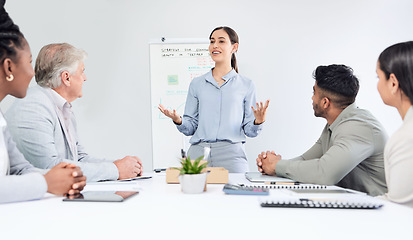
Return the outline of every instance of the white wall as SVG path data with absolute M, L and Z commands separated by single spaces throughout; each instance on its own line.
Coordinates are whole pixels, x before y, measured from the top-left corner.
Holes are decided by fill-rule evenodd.
M 87 51 L 89 55 L 86 65 L 87 81 L 84 86 L 84 97 L 74 102 L 81 138 L 90 154 L 112 158 L 119 158 L 127 154 L 140 156 L 147 170 L 152 169 L 151 156 L 149 58 L 148 40 L 164 36 L 168 38 L 207 38 L 214 27 L 226 24 L 235 29 L 240 37 L 240 47 L 238 57 L 240 72 L 255 81 L 259 100 L 272 99 L 265 128 L 259 137 L 247 140 L 246 147 L 251 170 L 255 170 L 254 164 L 256 156 L 260 151 L 272 149 L 286 157 L 294 157 L 309 148 L 318 137 L 325 123 L 324 119 L 314 118 L 311 103 L 313 81 L 312 72 L 317 66 L 324 64 L 341 63 L 351 66 L 361 81 L 361 87 L 357 101 L 360 107 L 369 109 L 384 125 L 391 135 L 402 122 L 396 110 L 383 104 L 377 91 L 375 67 L 378 55 L 386 47 L 397 42 L 412 40 L 413 1 L 405 0 L 336 0 L 286 0 L 282 1 L 260 0 L 234 0 L 230 1 L 216 0 L 203 1 L 193 0 L 143 0 L 7 0 L 6 7 L 10 15 L 19 26 L 30 43 L 34 60 L 42 45 L 54 42 L 68 42 Z M 10 96 L 0 104 L 4 112 L 13 100 Z

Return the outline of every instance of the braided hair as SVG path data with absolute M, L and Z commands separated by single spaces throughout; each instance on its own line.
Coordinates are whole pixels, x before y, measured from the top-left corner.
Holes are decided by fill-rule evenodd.
M 9 16 L 4 7 L 5 0 L 0 0 L 0 64 L 2 64 L 7 57 L 13 59 L 17 53 L 16 48 L 23 49 L 24 45 L 24 37 L 19 28 L 13 21 Z

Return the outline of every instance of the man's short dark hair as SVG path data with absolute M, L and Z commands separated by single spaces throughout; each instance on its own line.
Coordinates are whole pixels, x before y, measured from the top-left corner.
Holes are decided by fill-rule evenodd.
M 342 108 L 346 107 L 354 102 L 358 92 L 359 88 L 359 82 L 357 78 L 353 73 L 353 69 L 347 66 L 343 65 L 338 65 L 334 64 L 327 66 L 318 66 L 314 72 L 313 77 L 316 81 L 318 87 L 326 93 L 325 94 L 336 107 Z

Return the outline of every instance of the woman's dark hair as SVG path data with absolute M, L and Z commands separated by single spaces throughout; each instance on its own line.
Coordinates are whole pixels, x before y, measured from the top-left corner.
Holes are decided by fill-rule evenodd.
M 332 102 L 338 107 L 342 108 L 346 107 L 354 102 L 358 92 L 359 88 L 359 82 L 357 78 L 353 73 L 353 69 L 347 66 L 343 65 L 338 65 L 334 64 L 327 66 L 318 66 L 313 74 L 314 79 L 316 80 L 317 86 L 329 94 Z
M 413 105 L 413 41 L 409 41 L 395 44 L 385 49 L 380 55 L 378 59 L 380 69 L 384 72 L 387 79 L 389 79 L 391 72 L 395 75 L 403 92 L 409 99 Z
M 224 30 L 228 35 L 232 44 L 239 43 L 239 39 L 237 33 L 231 28 L 226 26 L 222 26 L 214 29 L 211 33 L 209 39 L 211 39 L 213 33 L 218 30 Z M 236 58 L 235 53 L 233 53 L 231 59 L 231 65 L 234 70 L 238 73 L 237 61 Z
M 24 36 L 20 31 L 18 26 L 14 24 L 13 20 L 9 16 L 4 7 L 5 0 L 0 0 L 0 63 L 2 64 L 7 57 L 12 58 L 16 57 L 17 51 L 16 53 L 16 48 L 22 49 L 24 45 L 24 40 L 23 42 Z

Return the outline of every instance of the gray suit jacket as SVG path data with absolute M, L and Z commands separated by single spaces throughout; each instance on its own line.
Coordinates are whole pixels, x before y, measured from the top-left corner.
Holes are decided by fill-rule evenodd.
M 118 170 L 112 160 L 101 159 L 90 156 L 85 152 L 83 147 L 79 142 L 77 132 L 75 116 L 72 113 L 71 120 L 75 130 L 74 135 L 76 142 L 78 159 L 73 162 L 73 155 L 65 131 L 64 122 L 57 113 L 57 107 L 54 103 L 48 90 L 37 85 L 28 89 L 27 97 L 20 99 L 16 99 L 5 115 L 11 133 L 16 143 L 19 150 L 24 154 L 25 158 L 35 166 L 40 168 L 49 169 L 63 161 L 77 164 L 82 170 L 88 181 L 95 181 L 108 179 L 113 180 L 117 179 L 119 176 Z
M 19 151 L 8 130 L 3 130 L 4 140 L 8 152 L 10 164 L 9 175 L 5 176 L 0 176 L 0 203 L 22 201 L 37 199 L 42 198 L 47 190 L 47 184 L 45 179 L 40 172 L 40 169 L 37 169 L 30 164 Z M 0 111 L 0 118 L 4 117 Z
M 387 140 L 387 135 L 383 127 L 373 115 L 366 110 L 360 109 L 353 103 L 341 112 L 341 113 L 331 125 L 326 125 L 321 135 L 316 144 L 301 156 L 290 160 L 282 160 L 277 163 L 276 168 L 276 175 L 282 177 L 287 177 L 301 182 L 331 185 L 335 184 L 342 187 L 349 188 L 364 192 L 374 196 L 384 194 L 387 190 L 384 169 L 383 153 L 385 144 Z

